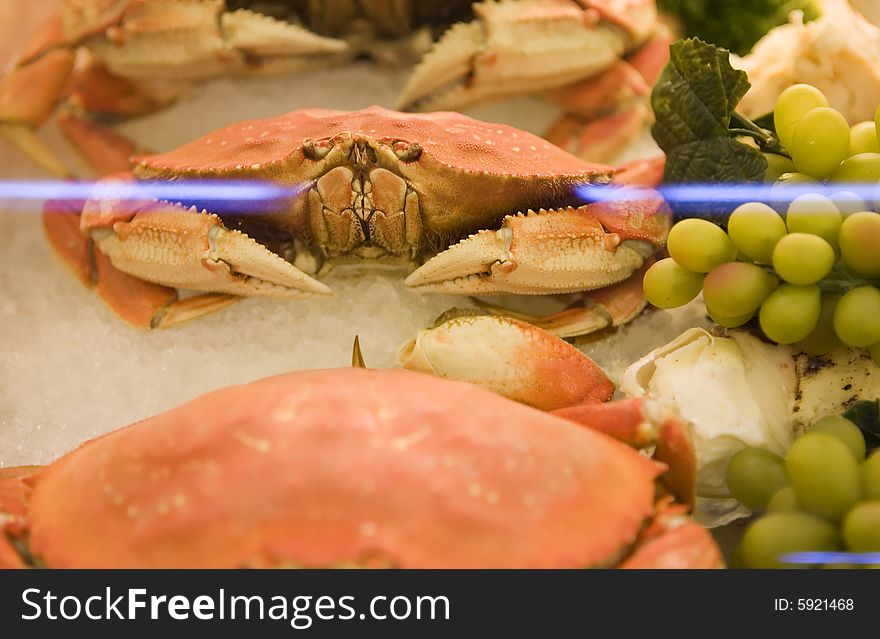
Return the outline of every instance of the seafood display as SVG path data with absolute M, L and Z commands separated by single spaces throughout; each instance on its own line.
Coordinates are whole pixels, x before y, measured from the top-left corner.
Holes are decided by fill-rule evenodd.
M 760 0 L 724 19 L 705 3 L 641 0 L 489 0 L 446 3 L 262 0 L 58 0 L 57 9 L 0 74 L 0 189 L 0 209 L 42 213 L 0 220 L 0 283 L 12 292 L 0 307 L 0 334 L 10 337 L 0 374 L 0 462 L 0 568 L 769 568 L 868 563 L 861 554 L 880 551 L 880 196 L 879 32 L 868 4 L 831 0 Z M 95 177 L 85 180 L 64 148 L 70 142 Z M 22 371 L 66 367 L 38 383 Z M 260 101 L 263 106 L 243 116 L 232 106 Z

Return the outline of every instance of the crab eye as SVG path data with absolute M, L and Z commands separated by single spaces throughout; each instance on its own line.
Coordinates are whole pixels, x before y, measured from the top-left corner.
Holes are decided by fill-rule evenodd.
M 316 141 L 307 138 L 303 143 L 303 153 L 305 157 L 311 160 L 316 161 L 323 159 L 326 156 L 333 145 L 332 140 L 328 139 Z
M 391 145 L 396 155 L 402 162 L 412 162 L 417 160 L 420 158 L 422 151 L 422 147 L 417 143 L 409 143 L 402 141 L 396 141 Z

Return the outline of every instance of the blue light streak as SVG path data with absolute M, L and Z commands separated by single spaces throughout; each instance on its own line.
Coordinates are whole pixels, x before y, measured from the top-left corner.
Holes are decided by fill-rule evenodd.
M 261 204 L 285 201 L 303 192 L 304 185 L 287 186 L 263 181 L 132 181 L 106 181 L 0 180 L 0 199 L 4 204 L 29 208 L 45 200 L 125 199 L 138 200 L 146 198 L 195 204 L 207 208 L 209 204 L 228 209 L 238 207 L 259 211 Z M 763 202 L 775 206 L 783 205 L 804 194 L 820 194 L 849 207 L 873 210 L 880 199 L 880 186 L 876 183 L 837 183 L 828 185 L 818 184 L 788 184 L 782 187 L 768 184 L 666 184 L 655 189 L 596 185 L 574 187 L 575 195 L 584 202 L 635 200 L 656 197 L 658 193 L 677 211 L 698 213 L 704 208 L 723 206 L 731 209 L 744 202 Z
M 784 555 L 779 558 L 782 563 L 797 564 L 839 564 L 880 565 L 880 552 L 857 553 L 849 552 L 798 552 Z
M 253 208 L 261 204 L 269 204 L 294 197 L 302 191 L 301 186 L 285 186 L 261 181 L 135 181 L 131 182 L 117 181 L 78 182 L 68 181 L 0 181 L 0 200 L 26 207 L 30 207 L 45 200 L 82 200 L 93 199 L 136 200 L 151 199 L 198 204 L 207 207 L 213 205 L 225 208 Z

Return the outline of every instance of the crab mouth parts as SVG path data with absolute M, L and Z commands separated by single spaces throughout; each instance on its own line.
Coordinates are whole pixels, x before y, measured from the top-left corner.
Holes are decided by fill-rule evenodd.
M 417 195 L 407 181 L 398 175 L 384 168 L 373 166 L 346 166 L 334 167 L 320 177 L 308 193 L 306 207 L 312 243 L 327 257 L 353 256 L 367 259 L 390 258 L 414 259 L 424 243 Z

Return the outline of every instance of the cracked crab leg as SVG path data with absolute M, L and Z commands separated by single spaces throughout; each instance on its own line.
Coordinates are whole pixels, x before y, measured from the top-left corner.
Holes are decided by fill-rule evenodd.
M 510 318 L 453 311 L 451 318 L 441 317 L 434 327 L 423 330 L 399 351 L 399 361 L 404 368 L 476 384 L 509 398 L 546 411 L 583 402 L 603 402 L 609 400 L 614 391 L 614 385 L 593 361 L 573 346 L 532 325 Z
M 663 244 L 670 223 L 663 204 L 657 197 L 621 202 L 600 202 L 574 209 L 542 210 L 506 217 L 498 231 L 483 230 L 461 241 L 431 259 L 407 277 L 406 284 L 419 291 L 474 295 L 498 293 L 533 294 L 570 293 L 596 289 L 629 278 Z

